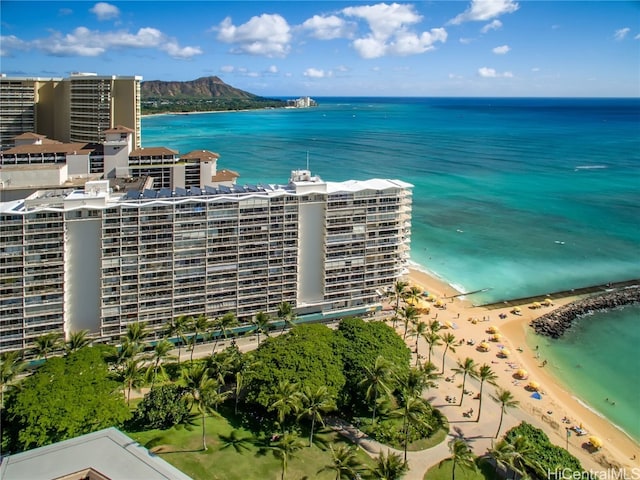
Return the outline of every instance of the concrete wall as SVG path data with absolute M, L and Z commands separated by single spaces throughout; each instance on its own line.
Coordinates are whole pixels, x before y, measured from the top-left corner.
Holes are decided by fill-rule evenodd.
M 26 166 L 4 166 L 0 171 L 0 184 L 5 188 L 14 188 L 50 186 L 53 187 L 62 185 L 68 178 L 68 168 L 66 164 L 40 164 L 38 165 L 33 165 L 31 169 Z
M 298 249 L 299 256 L 298 263 L 298 290 L 297 301 L 298 305 L 321 303 L 324 299 L 324 259 L 325 219 L 325 203 L 306 203 L 300 205 L 298 237 L 299 244 Z
M 67 338 L 70 333 L 86 329 L 93 333 L 100 333 L 100 270 L 102 253 L 100 239 L 101 221 L 99 217 L 94 219 L 83 218 L 78 220 L 70 220 L 66 222 L 67 230 L 67 242 L 65 246 L 65 331 Z M 87 215 L 87 211 L 82 211 L 77 214 Z

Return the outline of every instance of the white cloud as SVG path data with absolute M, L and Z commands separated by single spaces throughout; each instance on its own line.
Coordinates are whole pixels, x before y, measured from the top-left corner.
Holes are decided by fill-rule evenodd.
M 451 73 L 449 73 L 448 76 L 449 79 L 454 80 L 460 80 L 464 78 L 463 76 L 457 74 Z
M 634 38 L 634 40 L 640 40 L 640 34 L 637 34 Z
M 89 11 L 95 15 L 96 15 L 97 19 L 101 21 L 113 19 L 118 18 L 120 14 L 120 10 L 116 6 L 103 2 L 99 2 L 92 7 Z
M 198 47 L 180 47 L 176 40 L 169 37 L 157 29 L 148 27 L 141 28 L 135 33 L 124 31 L 103 32 L 92 30 L 82 26 L 67 34 L 53 31 L 50 37 L 33 40 L 32 42 L 22 42 L 22 49 L 28 49 L 34 48 L 54 56 L 79 56 L 94 57 L 106 53 L 109 49 L 126 47 L 133 48 L 156 48 L 177 59 L 187 59 L 204 52 Z M 11 45 L 11 49 L 18 49 L 18 45 Z
M 465 45 L 468 44 L 472 43 L 475 40 L 471 38 L 460 38 L 459 41 L 460 43 Z
M 180 47 L 175 41 L 170 41 L 159 48 L 167 53 L 172 57 L 178 59 L 189 59 L 194 56 L 202 54 L 204 52 L 198 47 Z
M 486 33 L 492 30 L 496 30 L 501 29 L 503 25 L 501 21 L 497 19 L 494 19 L 493 21 L 483 26 L 481 30 L 481 33 Z
M 533 72 L 539 72 L 540 70 L 540 68 L 538 67 L 534 67 L 530 70 Z
M 353 27 L 343 19 L 335 15 L 326 16 L 314 15 L 313 17 L 307 20 L 302 24 L 302 28 L 310 31 L 312 37 L 322 40 L 329 40 L 339 38 L 348 38 L 351 34 Z
M 453 18 L 449 23 L 457 25 L 469 21 L 487 21 L 504 14 L 511 13 L 519 9 L 519 5 L 511 0 L 471 0 L 470 6 L 462 13 Z
M 279 70 L 278 69 L 276 65 L 271 65 L 267 68 L 266 73 L 273 74 L 277 74 Z
M 15 36 L 11 35 L 9 36 L 0 36 L 0 57 L 6 57 L 10 56 L 15 51 L 26 50 L 29 48 L 28 43 L 22 40 Z
M 62 8 L 58 10 L 58 15 L 61 16 L 67 16 L 73 14 L 73 10 L 69 8 Z
M 512 78 L 513 76 L 512 72 L 507 71 L 502 73 L 497 72 L 495 69 L 487 67 L 482 67 L 477 70 L 480 77 L 487 78 Z
M 306 77 L 311 78 L 325 78 L 330 77 L 333 75 L 331 70 L 325 72 L 325 71 L 321 69 L 309 68 L 304 71 L 303 75 Z
M 217 39 L 225 43 L 236 44 L 236 46 L 232 51 L 236 53 L 244 53 L 254 55 L 263 55 L 269 57 L 275 56 L 282 57 L 286 56 L 290 51 L 291 30 L 286 20 L 278 14 L 263 14 L 251 18 L 247 23 L 237 26 L 233 25 L 230 17 L 225 18 L 216 29 L 218 33 Z
M 371 32 L 364 37 L 358 38 L 353 41 L 352 45 L 360 56 L 367 59 L 378 58 L 387 55 L 405 56 L 423 53 L 433 49 L 436 42 L 445 42 L 448 34 L 444 28 L 434 28 L 429 31 L 425 31 L 419 34 L 412 31 L 407 27 L 418 23 L 422 20 L 422 16 L 416 13 L 412 5 L 390 4 L 381 3 L 375 5 L 348 7 L 342 10 L 343 15 L 366 21 Z
M 225 65 L 221 67 L 220 66 L 220 70 L 225 73 L 232 73 L 235 69 L 235 67 L 230 65 Z
M 614 36 L 615 40 L 620 41 L 626 38 L 630 31 L 630 27 L 624 27 L 626 28 L 622 28 L 615 31 Z
M 501 45 L 503 46 L 499 46 L 492 49 L 492 51 L 494 54 L 503 55 L 507 53 L 511 50 L 509 46 L 507 45 Z

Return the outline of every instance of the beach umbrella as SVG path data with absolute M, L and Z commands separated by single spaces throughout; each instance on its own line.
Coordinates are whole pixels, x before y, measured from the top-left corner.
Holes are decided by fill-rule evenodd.
M 603 442 L 602 441 L 599 437 L 595 436 L 590 436 L 589 438 L 589 442 L 593 447 L 597 449 L 602 447 L 603 446 Z
M 498 328 L 492 325 L 488 327 L 487 332 L 493 334 L 498 333 Z
M 506 357 L 510 355 L 511 353 L 508 349 L 504 348 L 500 350 L 499 353 L 501 356 Z
M 528 385 L 528 388 L 532 390 L 538 391 L 540 387 L 540 386 L 537 382 L 533 381 L 530 381 Z
M 548 306 L 551 305 L 552 305 L 552 300 L 550 298 L 546 298 L 543 303 Z
M 517 313 L 521 312 L 521 311 L 520 307 L 514 307 L 512 311 L 512 312 Z
M 445 304 L 441 301 L 443 300 L 438 299 L 435 303 L 435 306 L 437 307 L 441 307 Z
M 486 342 L 482 342 L 478 345 L 477 349 L 480 351 L 484 351 L 485 352 L 489 351 L 490 347 L 488 343 Z
M 540 400 L 542 399 L 542 396 L 537 391 L 535 392 L 531 395 L 532 398 Z
M 499 341 L 502 337 L 502 335 L 498 333 L 494 334 L 490 337 L 490 340 L 495 342 Z
M 428 301 L 431 302 L 435 302 L 436 300 L 436 296 L 433 294 L 429 294 L 427 298 Z
M 446 327 L 449 328 L 453 328 L 453 326 L 452 322 L 448 321 L 446 321 L 445 324 Z
M 541 307 L 541 304 L 538 302 L 534 302 L 532 305 L 532 307 L 536 309 Z
M 521 379 L 525 379 L 528 377 L 528 373 L 527 370 L 523 369 L 519 369 L 516 373 L 517 374 L 515 375 Z

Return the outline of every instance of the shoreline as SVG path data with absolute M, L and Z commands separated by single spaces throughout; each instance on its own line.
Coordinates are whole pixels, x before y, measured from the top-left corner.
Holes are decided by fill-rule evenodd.
M 505 364 L 495 360 L 495 354 L 478 352 L 475 348 L 465 345 L 458 347 L 456 355 L 461 358 L 468 356 L 474 359 L 478 364 L 491 362 L 498 365 L 498 385 L 511 391 L 520 403 L 518 410 L 525 416 L 524 420 L 545 431 L 553 443 L 565 448 L 567 439 L 565 427 L 583 424 L 589 435 L 580 437 L 573 433 L 569 439 L 569 451 L 579 459 L 586 470 L 613 467 L 640 467 L 640 444 L 623 430 L 570 391 L 549 369 L 545 369 L 536 356 L 535 348 L 530 347 L 527 333 L 536 334 L 528 324 L 534 319 L 584 297 L 580 295 L 554 299 L 554 306 L 538 309 L 523 308 L 520 315 L 510 314 L 511 306 L 489 309 L 474 305 L 469 299 L 456 297 L 462 293 L 451 285 L 422 269 L 411 266 L 406 276 L 408 281 L 431 293 L 447 298 L 447 310 L 442 311 L 441 319 L 457 319 L 455 337 L 480 339 L 487 336 L 486 330 L 489 325 L 497 326 L 504 337 L 503 343 L 512 352 Z M 605 441 L 604 447 L 595 453 L 589 453 L 584 447 L 590 435 L 598 436 Z M 524 387 L 532 379 L 541 385 L 542 400 L 534 400 Z M 529 372 L 528 380 L 518 381 L 513 378 L 513 363 Z M 479 319 L 487 317 L 489 323 L 479 321 L 475 324 L 467 320 L 473 318 Z M 565 417 L 571 419 L 570 425 L 562 422 Z M 499 314 L 508 315 L 503 319 L 499 319 Z M 497 351 L 493 343 L 492 352 Z

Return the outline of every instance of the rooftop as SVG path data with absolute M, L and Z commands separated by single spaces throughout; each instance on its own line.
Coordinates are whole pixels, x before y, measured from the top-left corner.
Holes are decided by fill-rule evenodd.
M 86 472 L 90 470 L 94 472 L 94 478 L 100 478 L 96 473 L 107 479 L 148 480 L 192 480 L 188 476 L 162 459 L 151 453 L 145 448 L 115 428 L 109 428 L 50 445 L 38 448 L 3 458 L 0 468 L 0 478 L 7 480 L 49 480 Z M 70 478 L 87 478 L 71 476 Z

